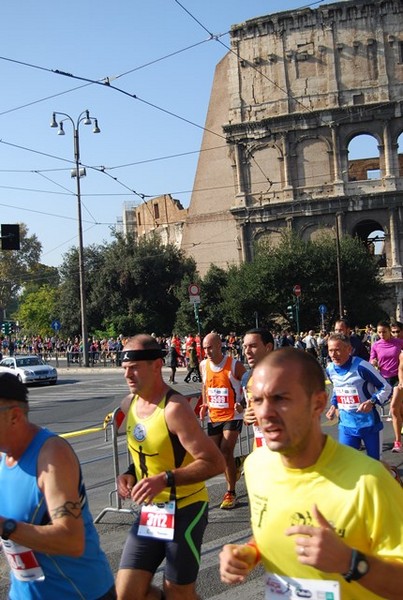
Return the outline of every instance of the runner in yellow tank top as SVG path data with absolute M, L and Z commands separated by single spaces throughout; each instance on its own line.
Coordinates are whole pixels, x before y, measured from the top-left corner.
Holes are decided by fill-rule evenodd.
M 161 592 L 152 586 L 153 575 L 165 558 L 164 591 L 169 598 L 175 600 L 197 600 L 195 585 L 200 563 L 200 551 L 203 535 L 207 522 L 207 494 L 204 481 L 224 470 L 224 459 L 212 441 L 203 432 L 187 400 L 167 386 L 162 377 L 163 354 L 155 339 L 147 335 L 139 335 L 128 340 L 123 350 L 122 361 L 126 379 L 131 393 L 123 400 L 122 409 L 127 415 L 127 432 L 128 444 L 133 462 L 127 472 L 119 477 L 117 482 L 118 492 L 121 497 L 130 499 L 140 506 L 141 510 L 128 536 L 122 555 L 116 583 L 119 600 L 131 600 L 135 598 L 161 597 Z

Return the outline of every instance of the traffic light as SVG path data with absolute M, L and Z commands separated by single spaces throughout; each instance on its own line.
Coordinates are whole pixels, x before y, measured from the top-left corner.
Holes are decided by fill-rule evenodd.
M 11 323 L 9 322 L 4 322 L 2 325 L 2 332 L 6 335 L 10 335 L 11 331 Z
M 1 250 L 20 250 L 20 226 L 17 224 L 1 224 Z
M 288 305 L 286 310 L 287 316 L 289 319 L 293 319 L 294 318 L 293 305 Z

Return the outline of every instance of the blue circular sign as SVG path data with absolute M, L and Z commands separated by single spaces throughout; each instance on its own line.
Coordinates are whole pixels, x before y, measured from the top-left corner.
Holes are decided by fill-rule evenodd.
M 326 305 L 322 304 L 319 307 L 319 311 L 322 315 L 326 313 L 327 312 L 327 308 Z
M 56 319 L 52 321 L 51 326 L 54 331 L 59 331 L 61 328 L 61 324 L 59 320 Z

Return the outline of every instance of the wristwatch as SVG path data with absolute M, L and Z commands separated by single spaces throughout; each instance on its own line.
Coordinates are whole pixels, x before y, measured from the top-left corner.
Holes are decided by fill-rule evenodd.
M 343 578 L 348 582 L 355 581 L 359 580 L 362 577 L 367 574 L 370 568 L 368 561 L 365 555 L 357 550 L 353 548 L 351 557 L 350 568 L 348 572 L 342 574 Z
M 174 473 L 173 475 L 172 471 L 167 471 L 165 472 L 166 480 L 166 487 L 173 488 L 175 487 L 175 482 Z
M 16 530 L 17 526 L 17 521 L 13 519 L 6 519 L 3 523 L 1 536 L 3 540 L 8 540 L 10 535 Z

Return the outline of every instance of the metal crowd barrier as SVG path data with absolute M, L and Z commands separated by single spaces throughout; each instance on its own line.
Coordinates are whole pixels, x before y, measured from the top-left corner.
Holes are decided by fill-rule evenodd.
M 108 366 L 115 367 L 121 367 L 121 361 L 122 351 L 107 351 L 101 350 L 99 351 L 88 351 L 89 365 L 92 367 L 97 366 L 108 367 Z M 83 353 L 80 351 L 73 351 L 75 352 L 68 351 L 66 353 L 67 367 L 74 366 L 82 367 L 83 363 Z
M 105 418 L 106 427 L 111 429 L 111 438 L 113 458 L 113 462 L 115 486 L 113 490 L 109 494 L 109 500 L 110 504 L 99 513 L 94 520 L 94 523 L 99 523 L 107 512 L 130 514 L 134 515 L 135 511 L 131 508 L 123 508 L 122 504 L 122 500 L 118 493 L 116 482 L 117 478 L 120 474 L 119 456 L 118 447 L 118 436 L 124 434 L 119 434 L 119 429 L 124 419 L 122 416 L 123 414 L 120 408 L 118 407 L 109 415 Z M 128 465 L 129 463 L 129 453 L 128 456 Z

